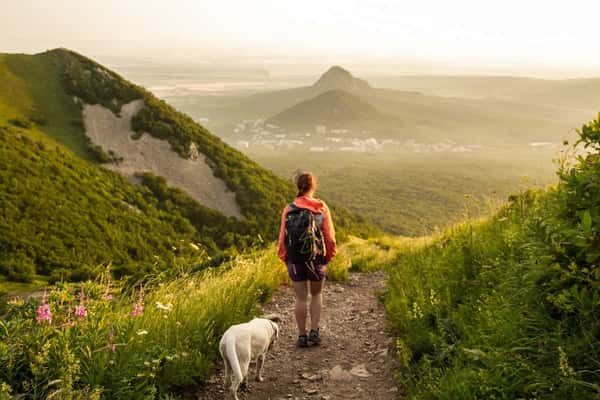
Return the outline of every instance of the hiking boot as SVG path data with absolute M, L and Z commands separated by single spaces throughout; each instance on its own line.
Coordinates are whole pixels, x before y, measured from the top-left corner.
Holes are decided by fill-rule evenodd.
M 306 334 L 302 335 L 301 334 L 298 338 L 298 346 L 303 348 L 308 347 L 308 338 Z
M 309 334 L 308 341 L 316 345 L 320 344 L 321 340 L 320 336 L 319 329 L 313 330 L 315 329 L 311 329 Z

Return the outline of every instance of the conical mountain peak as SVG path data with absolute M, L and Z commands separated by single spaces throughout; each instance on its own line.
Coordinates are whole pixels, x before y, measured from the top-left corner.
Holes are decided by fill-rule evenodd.
M 370 88 L 369 84 L 364 80 L 354 77 L 350 72 L 343 68 L 336 65 L 328 69 L 317 81 L 313 86 L 313 87 L 324 90 L 340 89 L 350 91 L 358 91 L 365 90 Z

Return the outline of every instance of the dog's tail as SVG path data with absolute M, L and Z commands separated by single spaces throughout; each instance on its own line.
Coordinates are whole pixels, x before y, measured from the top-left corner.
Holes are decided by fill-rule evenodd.
M 224 350 L 225 354 L 223 354 L 223 349 L 221 352 L 223 357 L 230 366 L 233 377 L 232 381 L 236 387 L 244 380 L 243 375 L 241 369 L 236 351 L 236 347 L 235 343 L 229 343 L 229 346 L 225 346 Z

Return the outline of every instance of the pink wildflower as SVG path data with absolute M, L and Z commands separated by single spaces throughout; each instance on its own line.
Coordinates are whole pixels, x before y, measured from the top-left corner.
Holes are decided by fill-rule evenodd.
M 113 300 L 113 295 L 109 293 L 106 293 L 102 295 L 101 300 L 105 301 L 109 301 Z
M 81 321 L 87 317 L 87 310 L 85 306 L 85 305 L 82 304 L 75 307 L 75 316 L 77 316 L 80 321 Z
M 143 314 L 144 308 L 143 303 L 134 303 L 133 305 L 133 309 L 131 313 L 132 316 L 135 317 L 139 316 Z
M 52 313 L 49 304 L 45 303 L 42 303 L 38 308 L 37 322 L 41 324 L 42 323 L 46 321 L 50 324 L 52 323 Z

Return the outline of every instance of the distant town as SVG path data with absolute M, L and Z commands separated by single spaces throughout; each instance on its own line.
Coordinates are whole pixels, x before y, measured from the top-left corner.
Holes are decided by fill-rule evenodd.
M 312 130 L 290 131 L 276 125 L 268 123 L 263 119 L 248 119 L 232 125 L 232 130 L 224 139 L 230 144 L 241 150 L 253 148 L 277 150 L 304 149 L 311 152 L 328 152 L 371 153 L 384 152 L 441 153 L 469 153 L 483 150 L 491 147 L 480 144 L 461 144 L 449 139 L 433 143 L 425 143 L 412 139 L 401 140 L 386 138 L 377 138 L 372 130 L 355 130 L 344 128 L 330 128 L 324 125 L 315 125 Z M 543 142 L 535 142 L 528 145 L 533 150 L 542 150 L 555 149 L 559 147 L 559 143 Z

